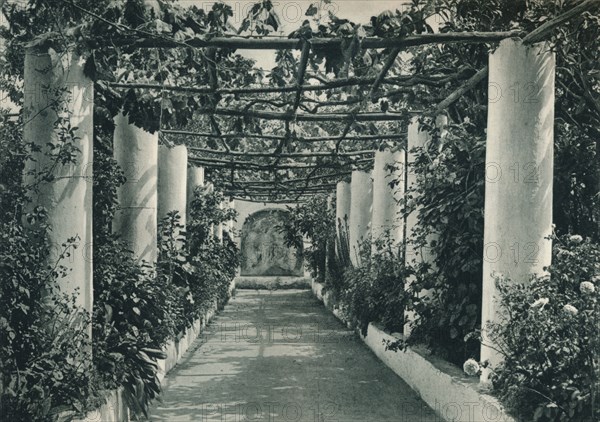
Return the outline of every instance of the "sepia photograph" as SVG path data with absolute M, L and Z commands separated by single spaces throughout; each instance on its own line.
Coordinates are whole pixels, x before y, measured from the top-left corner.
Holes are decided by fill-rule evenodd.
M 0 0 L 0 422 L 600 422 L 600 0 Z

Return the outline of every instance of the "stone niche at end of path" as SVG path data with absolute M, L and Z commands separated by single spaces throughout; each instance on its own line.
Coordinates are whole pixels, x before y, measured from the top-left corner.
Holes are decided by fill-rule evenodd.
M 303 276 L 303 251 L 287 246 L 281 228 L 288 218 L 289 212 L 279 209 L 257 211 L 250 215 L 243 224 L 241 239 L 241 276 Z

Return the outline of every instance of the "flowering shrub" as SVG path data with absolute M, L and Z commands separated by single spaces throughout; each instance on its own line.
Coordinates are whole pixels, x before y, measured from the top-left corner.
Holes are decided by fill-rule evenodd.
M 600 399 L 600 374 L 599 369 L 600 337 L 597 330 L 600 325 L 599 303 L 600 263 L 600 246 L 580 236 L 564 236 L 554 239 L 553 264 L 549 269 L 550 276 L 536 278 L 529 284 L 515 284 L 508 280 L 499 279 L 498 284 L 504 308 L 507 312 L 503 320 L 488 327 L 489 337 L 484 341 L 490 341 L 504 356 L 504 363 L 492 372 L 492 382 L 495 390 L 510 409 L 526 420 L 543 421 L 569 421 L 598 420 L 600 413 L 597 404 Z

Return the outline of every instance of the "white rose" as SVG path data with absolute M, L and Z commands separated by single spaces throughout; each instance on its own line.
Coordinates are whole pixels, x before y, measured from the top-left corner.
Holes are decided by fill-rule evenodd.
M 473 359 L 469 359 L 463 363 L 463 370 L 466 374 L 470 376 L 475 376 L 479 374 L 480 368 L 479 363 Z
M 589 281 L 584 281 L 580 283 L 580 291 L 583 293 L 587 294 L 591 294 L 595 292 L 595 287 L 593 283 Z
M 565 304 L 563 308 L 564 311 L 574 316 L 578 314 L 578 309 L 575 307 L 569 304 Z
M 579 243 L 583 242 L 583 237 L 579 235 L 573 235 L 569 237 L 570 242 Z

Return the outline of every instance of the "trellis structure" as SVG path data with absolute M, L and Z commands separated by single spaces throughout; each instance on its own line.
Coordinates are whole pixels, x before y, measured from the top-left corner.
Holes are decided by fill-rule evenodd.
M 406 135 L 397 133 L 384 133 L 373 135 L 348 135 L 354 122 L 380 122 L 407 121 L 411 116 L 438 115 L 461 96 L 488 75 L 486 67 L 464 81 L 463 85 L 431 110 L 403 110 L 399 112 L 373 113 L 364 111 L 367 101 L 406 92 L 401 88 L 382 93 L 378 91 L 382 85 L 409 87 L 421 84 L 435 87 L 452 80 L 461 80 L 461 71 L 455 74 L 387 76 L 387 72 L 392 68 L 399 53 L 405 48 L 434 43 L 487 43 L 513 37 L 522 37 L 525 44 L 531 44 L 541 40 L 559 25 L 592 6 L 594 1 L 585 1 L 564 14 L 544 24 L 527 35 L 521 31 L 423 34 L 396 38 L 366 38 L 359 41 L 363 49 L 392 48 L 378 76 L 368 78 L 348 77 L 331 80 L 307 72 L 310 50 L 322 48 L 341 48 L 342 38 L 291 39 L 283 38 L 252 39 L 240 37 L 195 38 L 183 41 L 177 41 L 162 37 L 139 36 L 133 39 L 127 37 L 114 41 L 115 45 L 125 45 L 135 48 L 205 48 L 208 56 L 214 56 L 215 49 L 299 50 L 301 54 L 296 74 L 296 83 L 284 86 L 219 87 L 215 67 L 209 67 L 209 85 L 199 87 L 162 85 L 142 83 L 108 83 L 110 87 L 116 89 L 143 89 L 186 94 L 255 96 L 259 94 L 294 93 L 294 98 L 287 111 L 254 110 L 250 107 L 259 103 L 281 107 L 289 104 L 267 99 L 254 99 L 242 108 L 220 108 L 215 104 L 211 107 L 197 110 L 197 114 L 209 116 L 217 132 L 208 133 L 161 128 L 161 134 L 167 136 L 181 136 L 223 140 L 245 138 L 277 142 L 270 153 L 254 153 L 243 151 L 231 151 L 225 142 L 226 149 L 193 148 L 189 161 L 207 168 L 229 170 L 229 180 L 221 186 L 229 193 L 236 194 L 244 193 L 246 199 L 255 198 L 256 194 L 265 200 L 283 197 L 299 200 L 307 190 L 314 192 L 321 188 L 326 193 L 335 179 L 324 185 L 311 186 L 310 179 L 321 168 L 338 168 L 347 170 L 357 165 L 369 165 L 368 160 L 360 161 L 348 159 L 355 154 L 360 155 L 357 151 L 339 151 L 343 141 L 404 140 Z M 221 133 L 213 116 L 243 117 L 272 121 L 284 121 L 288 130 L 290 122 L 334 122 L 346 124 L 339 136 L 297 137 L 287 131 L 286 136 L 270 134 Z M 302 169 L 309 171 L 304 190 L 292 189 L 286 192 L 276 188 L 268 195 L 268 189 L 255 190 L 251 184 L 240 190 L 235 174 L 249 171 L 275 174 L 273 182 L 280 185 L 286 183 L 286 179 L 277 176 L 276 172 L 290 169 Z M 304 93 L 349 88 L 364 88 L 368 95 L 348 101 L 316 101 L 313 109 L 305 105 Z M 337 142 L 334 150 L 317 153 L 286 153 L 278 150 L 285 143 L 293 140 L 299 143 Z M 318 108 L 324 106 L 336 107 L 354 105 L 352 109 L 319 114 Z M 304 158 L 330 157 L 332 159 L 318 164 L 304 164 Z M 274 158 L 271 162 L 256 162 L 237 158 L 242 156 L 249 157 Z M 306 83 L 309 79 L 317 80 L 317 84 Z
M 429 135 L 419 130 L 417 116 L 435 117 L 487 75 L 503 87 L 521 81 L 532 82 L 536 88 L 533 100 L 529 104 L 515 103 L 505 98 L 489 104 L 487 166 L 498 170 L 496 179 L 488 175 L 486 183 L 484 287 L 483 321 L 496 320 L 497 310 L 492 272 L 511 274 L 518 280 L 543 271 L 550 258 L 550 243 L 544 239 L 550 234 L 552 202 L 552 166 L 554 83 L 554 58 L 540 43 L 554 28 L 576 15 L 598 5 L 598 0 L 587 0 L 528 34 L 518 32 L 426 34 L 387 39 L 369 38 L 362 40 L 362 48 L 392 48 L 389 57 L 378 76 L 368 79 L 346 77 L 336 80 L 320 80 L 317 86 L 305 82 L 319 77 L 307 73 L 308 54 L 312 48 L 339 48 L 343 39 L 249 39 L 238 37 L 204 39 L 194 38 L 183 42 L 159 37 L 125 37 L 114 42 L 134 48 L 205 48 L 209 57 L 219 48 L 272 49 L 295 49 L 301 51 L 295 85 L 273 87 L 218 88 L 217 71 L 209 69 L 210 85 L 205 87 L 177 87 L 162 85 L 111 83 L 111 89 L 146 89 L 213 96 L 220 94 L 252 95 L 285 92 L 295 94 L 286 111 L 220 108 L 216 104 L 197 111 L 209 118 L 213 133 L 161 128 L 160 135 L 168 138 L 177 136 L 208 138 L 222 141 L 242 137 L 276 142 L 271 153 L 231 150 L 224 141 L 224 149 L 158 146 L 159 133 L 152 134 L 136 127 L 123 115 L 116 117 L 115 156 L 135 183 L 124 184 L 119 193 L 121 212 L 118 225 L 122 235 L 133 243 L 140 258 L 147 257 L 141 250 L 148 245 L 156 244 L 156 238 L 141 236 L 142 226 L 156 224 L 157 210 L 177 210 L 186 215 L 186 192 L 204 183 L 194 166 L 228 171 L 228 180 L 212 181 L 236 198 L 266 201 L 299 201 L 311 194 L 337 190 L 339 218 L 350 216 L 350 239 L 358 239 L 369 230 L 397 224 L 397 203 L 386 182 L 382 168 L 404 158 L 384 151 L 342 150 L 343 141 L 404 140 L 404 133 L 349 135 L 354 122 L 409 122 L 406 148 L 425 145 Z M 80 56 L 74 51 L 58 59 L 48 54 L 47 44 L 39 43 L 27 50 L 25 66 L 25 137 L 43 147 L 57 138 L 53 128 L 56 113 L 42 113 L 48 102 L 27 87 L 49 86 L 48 92 L 67 90 L 70 94 L 71 126 L 77 127 L 79 156 L 76 169 L 57 169 L 57 177 L 35 201 L 48 207 L 52 241 L 60 244 L 66 238 L 78 236 L 85 245 L 91 242 L 91 187 L 84 163 L 91 162 L 93 86 L 84 74 Z M 373 113 L 367 110 L 367 101 L 380 97 L 379 88 L 385 84 L 402 88 L 416 84 L 435 85 L 449 78 L 460 79 L 459 75 L 439 75 L 386 77 L 402 48 L 433 43 L 486 43 L 499 41 L 501 46 L 490 57 L 490 65 L 466 79 L 460 87 L 431 110 L 405 110 Z M 342 87 L 364 87 L 367 93 L 354 103 L 342 102 L 327 105 L 333 107 L 353 105 L 351 109 L 324 113 L 310 112 L 304 105 L 303 93 L 336 89 Z M 232 116 L 284 122 L 286 135 L 221 133 L 214 116 Z M 85 260 L 73 262 L 73 272 L 61 282 L 66 291 L 81 289 L 81 305 L 91 311 L 91 264 Z M 331 122 L 344 124 L 339 136 L 296 137 L 289 127 L 292 122 Z M 501 174 L 514 163 L 534 163 L 536 178 L 532 184 L 515 184 Z M 333 141 L 336 147 L 328 151 L 286 152 L 282 146 L 291 141 L 309 144 Z M 535 248 L 535 259 L 514 261 L 506 254 L 514 243 Z M 236 174 L 247 171 L 272 173 L 273 179 L 245 177 L 238 181 Z M 281 177 L 280 170 L 302 170 L 302 177 Z M 407 239 L 417 223 L 413 214 L 406 220 Z M 492 350 L 484 347 L 481 358 L 498 359 Z M 368 172 L 375 161 L 375 179 L 372 183 Z M 414 255 L 425 261 L 433 259 L 415 250 Z M 397 233 L 399 243 L 404 241 L 405 234 Z M 254 104 L 271 100 L 259 98 Z M 444 131 L 443 120 L 437 130 Z

